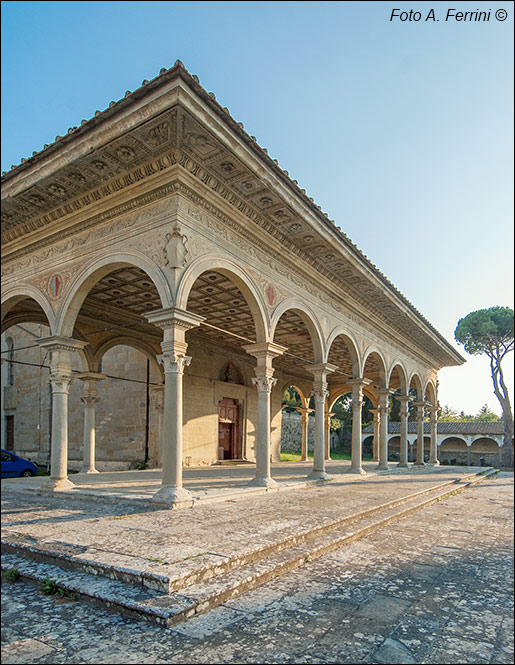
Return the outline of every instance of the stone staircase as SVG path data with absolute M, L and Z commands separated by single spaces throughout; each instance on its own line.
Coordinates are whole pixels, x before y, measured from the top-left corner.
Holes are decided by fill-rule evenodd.
M 135 568 L 132 560 L 121 553 L 111 562 L 97 561 L 86 548 L 62 543 L 48 543 L 28 542 L 26 538 L 11 533 L 2 540 L 2 570 L 16 568 L 22 579 L 37 581 L 49 578 L 61 588 L 78 597 L 133 618 L 145 619 L 164 626 L 169 626 L 207 610 L 314 560 L 333 550 L 344 546 L 435 502 L 444 500 L 469 486 L 497 473 L 497 469 L 487 469 L 479 473 L 473 473 L 463 477 L 460 481 L 452 480 L 319 527 L 295 531 L 268 545 L 249 550 L 243 555 L 229 557 L 208 553 L 193 557 L 187 561 L 170 564 L 156 560 L 147 568 Z

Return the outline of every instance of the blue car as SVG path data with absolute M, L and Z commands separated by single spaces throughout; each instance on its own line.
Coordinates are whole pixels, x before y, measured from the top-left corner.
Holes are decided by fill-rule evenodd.
M 37 468 L 35 464 L 1 448 L 1 478 L 35 476 L 37 472 Z

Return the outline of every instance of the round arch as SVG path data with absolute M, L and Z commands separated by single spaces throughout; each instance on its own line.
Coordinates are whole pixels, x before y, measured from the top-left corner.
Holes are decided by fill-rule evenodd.
M 386 378 L 386 384 L 389 386 L 393 374 L 396 370 L 399 377 L 401 385 L 400 388 L 402 395 L 407 395 L 408 390 L 407 377 L 407 373 L 405 368 L 402 362 L 397 360 L 392 365 L 387 373 Z
M 346 344 L 348 350 L 351 357 L 353 378 L 361 376 L 362 368 L 365 365 L 362 365 L 358 348 L 358 345 L 352 333 L 346 329 L 342 328 L 335 328 L 328 337 L 326 344 L 325 360 L 329 358 L 330 352 L 333 344 L 338 337 L 342 337 Z
M 437 405 L 437 395 L 436 388 L 434 384 L 432 379 L 429 379 L 425 386 L 424 394 L 427 398 L 430 403 L 435 406 Z
M 135 349 L 139 351 L 149 359 L 153 368 L 164 382 L 164 374 L 161 365 L 157 362 L 155 350 L 143 341 L 127 336 L 121 337 L 114 337 L 101 343 L 94 351 L 91 358 L 91 366 L 90 371 L 95 372 L 104 355 L 112 348 L 119 346 L 127 346 Z
M 2 295 L 1 306 L 2 333 L 9 327 L 15 323 L 21 323 L 22 321 L 14 320 L 16 317 L 9 318 L 9 314 L 17 304 L 28 298 L 32 299 L 38 304 L 46 318 L 46 322 L 42 320 L 34 321 L 38 323 L 44 323 L 50 327 L 50 335 L 55 334 L 56 326 L 56 319 L 54 311 L 48 299 L 44 293 L 32 285 L 24 285 L 22 284 L 7 290 Z
M 408 388 L 409 389 L 413 382 L 415 388 L 417 392 L 417 401 L 423 401 L 424 395 L 423 388 L 423 384 L 421 379 L 416 371 L 411 374 L 409 379 Z
M 233 262 L 227 259 L 215 256 L 205 256 L 195 260 L 187 268 L 180 281 L 176 301 L 176 306 L 181 309 L 186 310 L 189 296 L 195 282 L 204 272 L 218 272 L 233 282 L 241 292 L 251 311 L 256 331 L 256 342 L 263 342 L 270 341 L 269 332 L 269 319 L 259 290 L 251 276 Z
M 376 346 L 372 345 L 368 347 L 363 355 L 362 363 L 363 373 L 365 372 L 366 364 L 368 359 L 374 354 L 380 361 L 379 366 L 380 384 L 381 382 L 380 388 L 384 388 L 387 387 L 386 376 L 387 378 L 386 363 L 385 358 L 380 350 Z
M 309 391 L 307 391 L 305 387 L 303 388 L 298 382 L 294 382 L 286 380 L 281 384 L 281 394 L 283 394 L 285 390 L 289 387 L 293 387 L 298 393 L 301 399 L 303 407 L 307 407 L 310 399 L 309 395 Z
M 76 319 L 83 303 L 91 289 L 97 282 L 110 273 L 120 268 L 129 267 L 139 268 L 145 272 L 153 283 L 158 293 L 163 308 L 168 308 L 173 305 L 169 286 L 160 268 L 142 252 L 132 251 L 121 254 L 115 254 L 111 252 L 86 264 L 69 285 L 66 295 L 58 311 L 57 320 L 57 334 L 67 337 L 72 337 Z
M 296 299 L 290 298 L 278 304 L 273 313 L 270 326 L 270 338 L 273 342 L 277 326 L 281 318 L 286 312 L 291 311 L 295 312 L 301 319 L 310 333 L 311 339 L 313 345 L 314 359 L 315 364 L 323 362 L 323 336 L 318 319 L 314 313 L 309 308 L 304 305 L 299 303 Z

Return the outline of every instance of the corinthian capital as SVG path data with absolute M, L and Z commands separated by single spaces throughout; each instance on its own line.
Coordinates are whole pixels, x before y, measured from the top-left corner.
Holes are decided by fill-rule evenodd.
M 71 384 L 73 380 L 71 371 L 64 371 L 51 371 L 49 377 L 49 381 L 51 385 L 53 393 L 68 393 Z
M 191 357 L 172 351 L 167 351 L 157 356 L 158 362 L 163 365 L 165 373 L 170 373 L 183 374 L 185 367 L 189 365 L 191 361 Z
M 257 386 L 258 392 L 266 392 L 270 393 L 272 389 L 277 383 L 277 379 L 270 376 L 260 376 L 252 378 L 252 383 Z

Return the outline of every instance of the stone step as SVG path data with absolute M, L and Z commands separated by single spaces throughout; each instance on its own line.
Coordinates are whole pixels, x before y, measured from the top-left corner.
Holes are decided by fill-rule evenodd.
M 297 542 L 268 552 L 268 556 L 262 556 L 220 573 L 210 579 L 205 578 L 174 591 L 168 592 L 152 589 L 141 583 L 135 584 L 135 577 L 127 581 L 109 579 L 105 576 L 84 571 L 66 569 L 55 564 L 30 561 L 19 554 L 5 554 L 2 558 L 2 569 L 16 568 L 24 579 L 41 580 L 47 577 L 55 581 L 57 585 L 81 598 L 131 617 L 142 618 L 162 625 L 169 626 L 203 612 L 313 560 L 382 528 L 391 522 L 401 519 L 414 511 L 446 498 L 472 484 L 495 474 L 496 470 L 492 469 L 483 474 L 472 474 L 456 485 L 455 481 L 431 490 L 417 493 L 401 503 L 396 502 L 380 511 L 366 511 L 370 514 L 322 532 L 318 529 L 313 530 L 309 538 L 304 537 Z
M 106 556 L 103 552 L 84 546 L 74 546 L 66 543 L 40 542 L 22 535 L 8 534 L 1 541 L 2 553 L 16 554 L 32 560 L 57 566 L 61 568 L 105 577 L 112 580 L 131 584 L 166 593 L 170 593 L 211 579 L 270 556 L 274 553 L 321 536 L 343 526 L 358 522 L 410 502 L 417 502 L 420 498 L 437 493 L 456 485 L 457 480 L 451 480 L 432 487 L 320 526 L 314 529 L 300 530 L 265 546 L 252 547 L 252 544 L 246 543 L 245 548 L 236 556 L 226 556 L 215 553 L 207 553 L 171 563 L 136 557 L 119 553 L 109 553 L 109 561 L 101 561 Z M 460 484 L 482 478 L 482 474 L 475 473 L 462 477 Z

